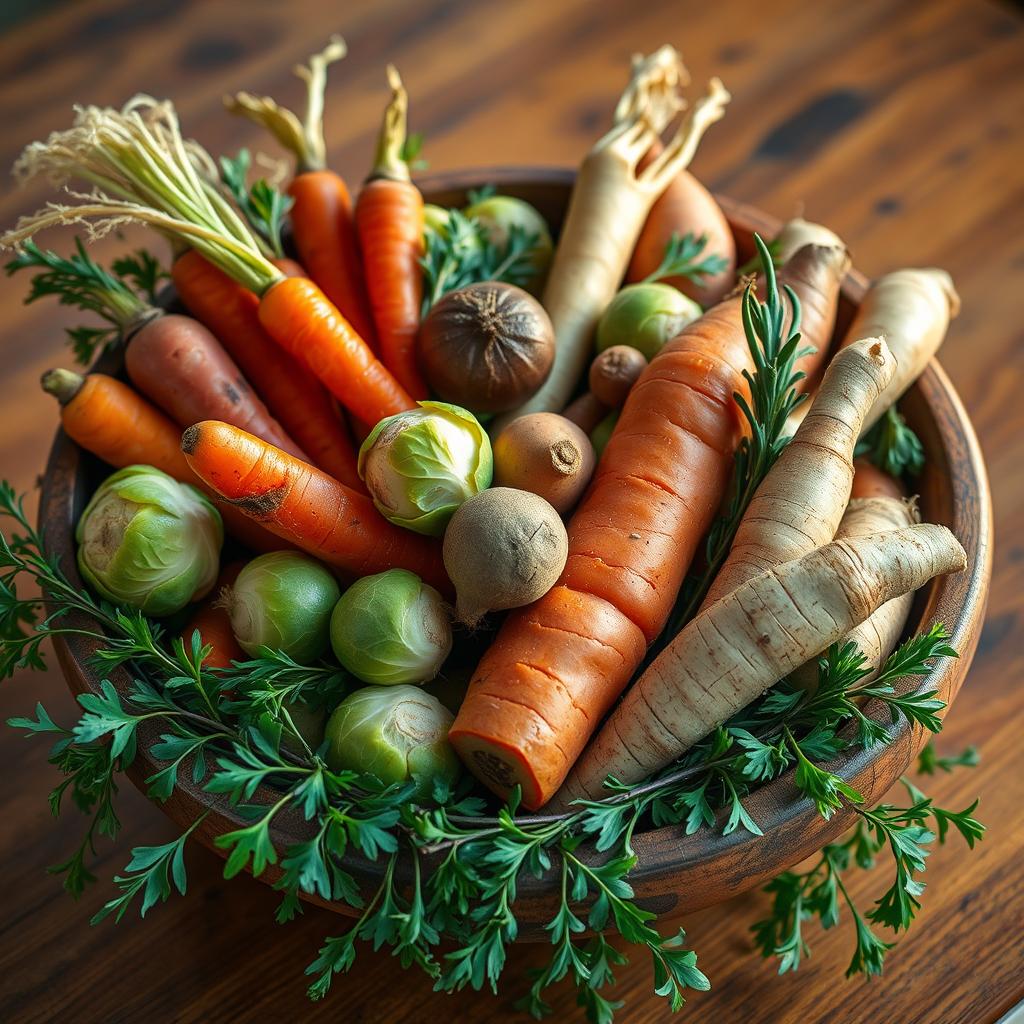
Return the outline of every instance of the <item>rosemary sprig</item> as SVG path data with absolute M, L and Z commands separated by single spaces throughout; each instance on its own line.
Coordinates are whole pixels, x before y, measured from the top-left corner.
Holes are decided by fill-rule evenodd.
M 729 262 L 721 255 L 712 253 L 702 256 L 707 244 L 708 239 L 706 234 L 696 237 L 689 231 L 684 236 L 674 231 L 667 244 L 661 261 L 657 268 L 643 279 L 643 283 L 657 282 L 670 278 L 684 277 L 697 284 L 701 284 L 705 279 L 721 272 L 727 268 Z
M 272 255 L 278 258 L 285 256 L 282 237 L 284 218 L 294 204 L 294 199 L 280 191 L 263 178 L 256 180 L 250 187 L 247 183 L 251 164 L 251 157 L 248 149 L 242 148 L 234 159 L 221 155 L 219 162 L 222 183 L 253 230 L 269 245 Z
M 24 242 L 17 254 L 5 267 L 8 276 L 25 269 L 39 269 L 39 273 L 33 275 L 25 304 L 30 304 L 46 296 L 55 296 L 61 305 L 70 306 L 98 315 L 108 326 L 68 328 L 67 332 L 77 361 L 83 365 L 90 365 L 99 349 L 109 347 L 156 312 L 152 307 L 159 282 L 168 276 L 153 256 L 143 250 L 115 261 L 109 272 L 90 257 L 80 239 L 75 239 L 75 253 L 65 259 L 51 250 L 41 250 L 31 240 Z
M 924 451 L 920 439 L 893 405 L 882 416 L 857 444 L 854 456 L 864 456 L 885 473 L 895 477 L 916 477 L 924 467 Z

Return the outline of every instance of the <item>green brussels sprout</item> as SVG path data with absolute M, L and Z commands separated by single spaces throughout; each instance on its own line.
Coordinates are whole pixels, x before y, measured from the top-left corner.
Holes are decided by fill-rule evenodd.
M 492 452 L 487 432 L 473 415 L 460 407 L 442 402 L 422 401 L 417 408 L 382 419 L 361 445 L 358 461 L 358 470 L 380 512 L 393 523 L 423 534 L 440 536 L 457 508 L 467 499 L 490 485 L 493 472 Z
M 388 685 L 426 683 L 436 676 L 452 647 L 452 632 L 448 613 L 440 594 L 413 573 L 402 569 L 393 569 L 356 581 L 342 596 L 331 615 L 330 634 L 334 653 L 343 667 L 364 682 Z
M 598 352 L 615 345 L 628 345 L 640 350 L 650 362 L 665 343 L 673 338 L 687 325 L 701 316 L 702 310 L 698 304 L 673 287 L 662 283 L 641 283 L 625 286 L 610 303 L 599 321 L 596 334 Z
M 521 286 L 534 293 L 545 277 L 553 255 L 553 242 L 545 219 L 531 204 L 515 197 L 500 195 L 493 195 L 477 201 L 463 210 L 466 217 L 476 219 L 485 230 L 491 243 L 500 249 L 507 245 L 509 234 L 513 227 L 519 227 L 527 236 L 536 236 L 536 241 L 529 253 L 529 263 L 536 269 L 532 279 Z
M 596 456 L 599 460 L 607 444 L 610 439 L 619 418 L 619 410 L 613 410 L 604 417 L 591 432 L 589 437 Z
M 429 795 L 434 777 L 441 777 L 453 783 L 460 773 L 460 763 L 446 736 L 455 718 L 434 696 L 414 686 L 402 685 L 387 688 L 372 686 L 357 690 L 344 699 L 330 716 L 326 728 L 328 766 L 334 771 L 351 770 L 372 774 L 386 784 L 400 783 L 416 778 L 418 795 Z
M 316 751 L 324 740 L 327 711 L 324 707 L 315 708 L 299 699 L 284 706 L 296 730 L 309 750 Z M 304 753 L 301 742 L 285 730 L 281 738 L 281 746 L 298 754 Z
M 233 632 L 242 649 L 254 657 L 262 647 L 283 652 L 297 662 L 310 663 L 322 657 L 329 647 L 331 614 L 340 596 L 340 587 L 329 570 L 311 557 L 294 551 L 276 551 L 258 556 L 243 568 L 225 598 Z
M 152 466 L 138 465 L 123 468 L 107 478 L 94 493 L 76 526 L 78 569 L 89 586 L 104 599 L 157 617 L 173 614 L 210 591 L 217 577 L 223 536 L 222 518 L 214 507 L 195 487 L 179 482 Z

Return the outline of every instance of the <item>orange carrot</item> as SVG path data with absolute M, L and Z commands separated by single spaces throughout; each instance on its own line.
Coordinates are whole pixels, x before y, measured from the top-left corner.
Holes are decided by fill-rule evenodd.
M 350 195 L 343 178 L 327 168 L 322 119 L 327 66 L 345 56 L 346 48 L 343 40 L 334 36 L 325 49 L 311 57 L 308 64 L 296 66 L 295 73 L 305 81 L 307 89 L 307 108 L 302 123 L 291 110 L 279 107 L 270 97 L 257 97 L 244 92 L 224 100 L 229 110 L 262 124 L 296 157 L 296 174 L 287 190 L 294 202 L 290 212 L 294 242 L 304 268 L 361 337 L 376 351 L 377 343 L 359 251 Z
M 211 652 L 203 659 L 203 666 L 209 668 L 230 668 L 232 661 L 244 661 L 246 657 L 234 636 L 227 610 L 219 604 L 222 590 L 234 583 L 245 563 L 233 562 L 223 567 L 212 591 L 196 610 L 184 628 L 181 635 L 187 650 L 191 647 L 193 632 L 199 631 L 202 644 L 211 646 Z
M 906 490 L 901 482 L 875 466 L 865 458 L 859 458 L 854 461 L 855 472 L 851 492 L 851 499 L 885 497 L 903 499 L 906 495 Z
M 811 244 L 802 247 L 785 263 L 785 277 L 795 286 L 799 281 L 801 293 L 808 297 L 801 310 L 801 347 L 815 350 L 802 356 L 796 361 L 795 369 L 807 375 L 797 389 L 814 391 L 830 355 L 832 337 L 836 321 L 841 284 L 850 264 L 848 252 L 844 247 Z
M 382 360 L 412 397 L 418 400 L 427 397 L 428 389 L 417 367 L 416 342 L 422 297 L 422 272 L 419 261 L 423 254 L 424 201 L 420 191 L 411 181 L 408 166 L 402 154 L 406 139 L 407 95 L 396 69 L 390 64 L 387 69 L 393 97 L 386 110 L 375 166 L 356 203 L 355 220 L 366 269 L 371 305 L 379 339 Z
M 274 339 L 295 357 L 301 359 L 333 394 L 359 418 L 374 425 L 382 418 L 415 407 L 414 402 L 312 280 L 297 278 L 281 278 L 264 292 L 258 311 L 261 324 Z
M 61 368 L 45 372 L 42 378 L 42 387 L 60 402 L 62 425 L 65 433 L 80 446 L 116 468 L 139 464 L 152 465 L 178 480 L 198 487 L 205 492 L 210 491 L 195 475 L 180 449 L 181 430 L 166 416 L 125 384 L 104 374 L 93 373 L 84 377 Z M 276 550 L 287 546 L 230 506 L 216 501 L 229 533 L 245 545 L 258 551 Z
M 450 594 L 451 587 L 443 567 L 440 542 L 390 524 L 376 510 L 368 497 L 347 487 L 313 467 L 228 424 L 209 420 L 190 427 L 182 436 L 182 449 L 193 471 L 213 490 L 271 531 L 310 554 L 354 576 L 364 576 L 397 567 L 413 571 L 430 584 Z
M 591 734 L 638 667 L 647 648 L 665 625 L 694 554 L 718 511 L 731 474 L 734 452 L 743 428 L 734 393 L 748 393 L 742 372 L 753 368 L 741 320 L 741 296 L 734 296 L 708 311 L 659 352 L 631 390 L 587 493 L 569 523 L 569 557 L 557 586 L 532 606 L 510 614 L 480 663 L 449 736 L 460 756 L 483 782 L 503 796 L 518 782 L 526 808 L 537 809 L 556 791 Z M 792 285 L 801 303 L 813 303 L 803 263 L 780 273 L 779 283 Z
M 271 412 L 317 466 L 348 486 L 364 490 L 356 468 L 356 456 L 351 437 L 330 396 L 315 375 L 271 339 L 260 324 L 257 298 L 194 250 L 189 250 L 176 260 L 172 269 L 173 280 L 180 297 L 193 315 L 213 331 L 266 402 Z M 285 260 L 275 261 L 279 269 L 285 270 Z

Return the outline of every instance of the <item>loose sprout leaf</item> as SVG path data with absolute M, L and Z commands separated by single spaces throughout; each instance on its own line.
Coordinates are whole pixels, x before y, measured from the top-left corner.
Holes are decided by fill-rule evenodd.
M 858 443 L 855 450 L 855 457 L 865 457 L 880 470 L 896 478 L 916 478 L 923 469 L 925 461 L 923 446 L 917 435 L 908 425 L 894 405 L 878 420 Z

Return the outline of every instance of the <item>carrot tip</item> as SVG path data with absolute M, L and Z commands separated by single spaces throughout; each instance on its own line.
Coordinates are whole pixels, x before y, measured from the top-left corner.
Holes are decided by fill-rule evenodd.
M 200 424 L 195 424 L 185 429 L 181 438 L 181 449 L 186 455 L 193 454 L 199 445 L 201 434 Z

